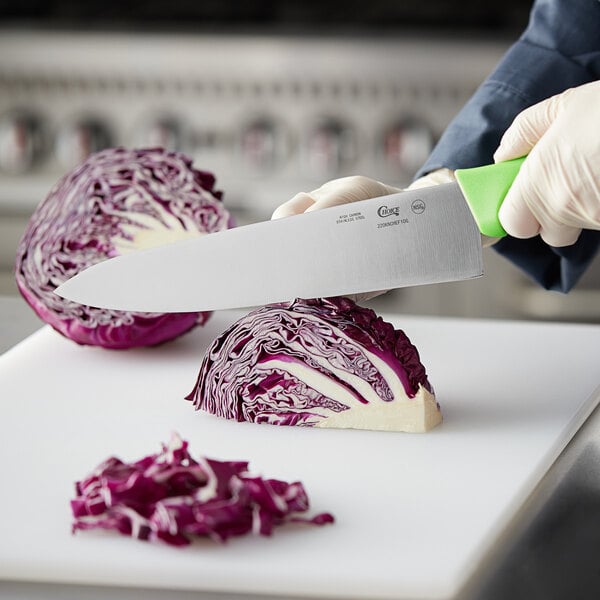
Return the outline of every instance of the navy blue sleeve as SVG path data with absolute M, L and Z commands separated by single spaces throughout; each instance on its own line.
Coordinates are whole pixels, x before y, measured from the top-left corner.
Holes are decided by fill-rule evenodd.
M 416 178 L 443 166 L 452 169 L 477 166 L 493 162 L 493 155 L 503 134 L 518 113 L 529 106 L 569 88 L 600 79 L 600 0 L 537 0 L 533 5 L 528 26 L 522 36 L 509 50 L 500 62 L 446 129 L 427 161 L 419 171 Z M 566 292 L 573 287 L 594 257 L 600 246 L 600 232 L 588 230 L 583 232 L 575 246 L 553 248 L 545 244 L 539 237 L 523 240 L 508 237 L 495 244 L 494 249 L 513 262 L 544 288 Z

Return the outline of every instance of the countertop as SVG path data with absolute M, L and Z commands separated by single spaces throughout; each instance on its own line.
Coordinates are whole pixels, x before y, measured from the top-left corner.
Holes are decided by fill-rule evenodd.
M 462 600 L 519 598 L 552 600 L 566 598 L 594 598 L 600 596 L 600 572 L 597 567 L 597 551 L 600 540 L 600 409 L 596 409 L 563 452 L 526 502 L 499 542 L 482 563 L 482 568 L 457 598 Z M 121 588 L 97 588 L 93 586 L 70 586 L 15 582 L 0 582 L 0 597 L 5 598 L 134 598 L 164 598 L 165 594 L 157 591 Z M 22 299 L 13 297 L 0 297 L 0 354 L 42 325 Z M 169 598 L 180 599 L 210 597 L 180 591 L 167 593 Z M 253 596 L 211 594 L 210 598 L 225 600 L 239 600 Z
M 0 354 L 1 354 L 40 328 L 43 324 L 40 320 L 20 296 L 0 296 Z

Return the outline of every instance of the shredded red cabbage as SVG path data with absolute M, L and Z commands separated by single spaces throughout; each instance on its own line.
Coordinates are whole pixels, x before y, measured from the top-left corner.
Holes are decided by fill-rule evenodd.
M 235 323 L 215 340 L 204 355 L 196 384 L 187 398 L 198 409 L 233 420 L 282 425 L 325 426 L 407 430 L 426 430 L 439 422 L 439 407 L 433 398 L 433 391 L 417 351 L 403 331 L 396 329 L 370 309 L 359 306 L 349 298 L 337 298 L 304 300 L 268 305 L 251 312 Z M 429 397 L 429 410 L 435 416 L 421 425 L 390 422 L 395 416 L 388 408 L 414 398 Z M 333 423 L 332 415 L 352 410 L 357 417 L 356 422 Z
M 207 458 L 194 459 L 188 450 L 188 443 L 175 434 L 168 446 L 164 445 L 158 454 L 150 455 L 132 463 L 126 463 L 115 457 L 109 458 L 102 463 L 86 478 L 76 483 L 76 498 L 70 502 L 74 518 L 73 531 L 93 529 L 111 529 L 142 540 L 153 541 L 160 540 L 174 546 L 188 545 L 196 536 L 207 537 L 222 543 L 231 537 L 252 533 L 269 536 L 275 526 L 293 522 L 321 525 L 334 522 L 333 515 L 322 513 L 310 518 L 299 515 L 309 510 L 309 500 L 301 482 L 288 483 L 274 479 L 265 479 L 248 473 L 248 462 L 232 461 L 219 461 Z
M 137 149 L 113 148 L 95 154 L 60 180 L 34 212 L 19 244 L 16 260 L 16 282 L 22 295 L 40 317 L 65 336 L 79 343 L 114 348 L 124 348 L 157 344 L 173 338 L 206 321 L 211 313 L 188 313 L 174 314 L 136 313 L 95 308 L 68 301 L 54 294 L 54 290 L 63 282 L 89 266 L 106 259 L 141 247 L 155 245 L 180 238 L 222 230 L 232 226 L 232 218 L 221 202 L 221 192 L 214 190 L 215 179 L 213 174 L 193 168 L 191 160 L 182 154 L 157 148 Z

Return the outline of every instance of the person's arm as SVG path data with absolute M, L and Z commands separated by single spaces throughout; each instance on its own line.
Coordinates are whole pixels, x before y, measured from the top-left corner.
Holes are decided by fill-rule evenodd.
M 427 161 L 417 174 L 417 178 L 441 168 L 456 169 L 492 163 L 494 154 L 504 133 L 516 116 L 526 108 L 562 91 L 600 78 L 600 0 L 538 0 L 533 7 L 529 24 L 526 30 L 447 128 Z M 550 247 L 539 237 L 527 239 L 504 238 L 493 246 L 497 251 L 520 267 L 543 287 L 566 292 L 573 287 L 600 248 L 600 232 L 585 230 L 574 245 L 557 248 Z

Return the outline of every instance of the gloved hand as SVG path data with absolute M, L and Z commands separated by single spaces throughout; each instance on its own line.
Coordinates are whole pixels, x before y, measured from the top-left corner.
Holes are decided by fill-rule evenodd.
M 302 192 L 280 206 L 273 212 L 272 219 L 285 217 L 330 207 L 387 195 L 401 191 L 402 190 L 363 176 L 349 176 L 327 182 L 320 187 L 308 193 Z
M 509 235 L 520 238 L 529 238 L 539 234 L 546 243 L 556 247 L 572 245 L 577 240 L 582 229 L 600 230 L 600 114 L 600 80 L 570 89 L 530 107 L 519 114 L 505 133 L 493 158 L 497 162 L 528 155 L 504 201 L 499 214 L 500 221 Z
M 447 168 L 441 168 L 427 174 L 412 182 L 411 185 L 406 189 L 410 190 L 419 189 L 453 182 L 456 180 L 453 171 Z

